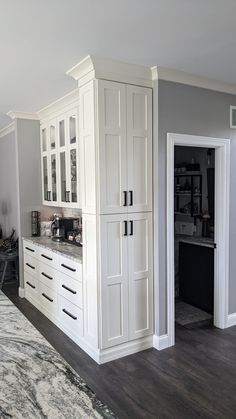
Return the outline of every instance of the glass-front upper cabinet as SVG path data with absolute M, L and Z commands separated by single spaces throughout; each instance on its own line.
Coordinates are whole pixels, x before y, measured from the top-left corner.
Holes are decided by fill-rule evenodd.
M 58 118 L 59 140 L 59 153 L 60 175 L 60 186 L 59 190 L 60 194 L 60 201 L 62 206 L 79 208 L 79 202 L 78 198 L 79 194 L 78 181 L 78 121 L 77 110 L 72 110 Z
M 42 166 L 42 186 L 43 190 L 42 192 L 43 200 L 43 204 L 48 205 L 57 205 L 58 201 L 58 175 L 57 152 L 57 148 L 56 125 L 56 120 L 41 126 L 41 144 Z
M 64 207 L 71 207 L 80 208 L 79 197 L 79 168 L 78 164 L 79 158 L 78 123 L 78 113 L 77 108 L 66 111 L 45 123 L 41 125 L 41 142 L 42 188 L 43 204 Z

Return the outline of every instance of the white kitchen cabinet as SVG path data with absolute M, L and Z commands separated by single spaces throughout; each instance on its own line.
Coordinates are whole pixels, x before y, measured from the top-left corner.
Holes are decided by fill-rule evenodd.
M 101 299 L 102 321 L 101 327 L 102 333 L 102 348 L 110 347 L 128 341 L 128 243 L 127 228 L 128 224 L 127 217 L 122 214 L 120 215 L 110 215 L 101 217 L 101 235 L 102 239 L 101 248 Z
M 129 261 L 128 265 L 129 291 L 129 338 L 130 340 L 139 338 L 153 333 L 153 248 L 152 244 L 153 240 L 152 233 L 152 213 L 148 212 L 146 213 L 133 213 L 128 215 L 128 255 Z
M 59 199 L 61 206 L 73 208 L 74 207 L 79 208 L 79 155 L 78 132 L 78 118 L 77 109 L 73 109 L 65 114 L 63 114 L 58 118 L 59 144 L 58 150 L 59 158 Z
M 136 339 L 152 334 L 153 330 L 153 283 L 152 260 L 152 213 L 146 213 L 118 214 L 101 216 L 101 302 L 102 318 L 101 323 L 102 339 L 102 348 L 108 348 L 131 340 Z
M 41 127 L 41 148 L 42 182 L 42 188 L 43 204 L 49 205 L 53 205 L 53 206 L 58 204 L 58 169 L 57 146 L 57 124 L 55 119 L 46 124 Z
M 83 288 L 82 267 L 81 263 L 76 260 L 72 260 L 65 255 L 58 254 L 48 248 L 34 243 L 30 240 L 23 240 L 24 256 L 24 274 L 25 298 L 35 305 L 38 309 L 67 334 L 77 343 L 81 343 L 83 332 Z
M 42 170 L 42 188 L 43 204 L 48 205 L 68 207 L 72 208 L 74 207 L 79 208 L 80 204 L 79 199 L 79 179 L 79 152 L 78 129 L 78 115 L 77 108 L 72 108 L 65 111 L 53 119 L 41 125 L 41 148 Z
M 98 103 L 99 137 L 100 181 L 100 214 L 148 211 L 152 211 L 152 89 L 137 86 L 127 85 L 121 83 L 99 80 L 98 83 Z

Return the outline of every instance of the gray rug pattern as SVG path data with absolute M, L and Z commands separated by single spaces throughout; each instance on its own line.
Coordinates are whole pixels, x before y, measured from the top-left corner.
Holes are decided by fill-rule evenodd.
M 180 300 L 176 300 L 175 305 L 175 321 L 182 326 L 188 326 L 202 322 L 209 321 L 213 320 L 212 319 L 212 315 L 200 309 L 186 303 Z
M 101 402 L 80 377 L 63 359 L 57 352 L 3 293 L 0 291 L 0 418 L 5 419 L 9 418 L 18 419 L 68 419 L 91 418 L 115 418 L 114 414 Z

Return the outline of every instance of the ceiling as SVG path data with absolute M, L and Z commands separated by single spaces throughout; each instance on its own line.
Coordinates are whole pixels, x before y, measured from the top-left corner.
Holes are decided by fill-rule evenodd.
M 236 0 L 82 0 L 0 0 L 0 125 L 0 129 L 11 121 L 5 114 L 8 110 L 29 111 L 37 111 L 76 87 L 76 82 L 64 74 L 67 70 L 89 54 L 150 66 L 156 65 L 179 70 L 214 79 L 236 84 Z

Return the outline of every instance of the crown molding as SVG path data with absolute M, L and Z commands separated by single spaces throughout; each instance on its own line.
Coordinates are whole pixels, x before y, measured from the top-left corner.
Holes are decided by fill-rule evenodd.
M 162 67 L 157 67 L 158 75 L 159 80 L 164 80 L 183 84 L 216 91 L 231 94 L 236 94 L 236 84 L 232 84 L 225 82 L 208 78 L 197 76 L 186 72 L 175 70 L 170 69 Z
M 47 106 L 38 111 L 37 114 L 40 121 L 44 121 L 50 118 L 51 119 L 55 117 L 61 113 L 68 106 L 73 107 L 77 104 L 78 106 L 79 100 L 79 88 L 76 88 L 70 92 L 59 99 L 53 102 Z
M 23 119 L 34 120 L 38 120 L 39 118 L 37 112 L 32 112 L 14 111 L 11 110 L 6 113 L 7 117 L 8 116 L 12 119 Z
M 66 72 L 66 74 L 74 78 L 78 83 L 79 87 L 86 83 L 90 80 L 95 78 L 98 79 L 104 79 L 108 80 L 115 81 L 149 87 L 152 87 L 153 73 L 152 69 L 145 66 L 127 63 L 122 62 L 111 59 L 103 58 L 92 55 L 89 55 Z
M 0 130 L 0 138 L 4 137 L 10 133 L 15 131 L 15 123 L 13 122 L 11 123 L 5 127 Z

